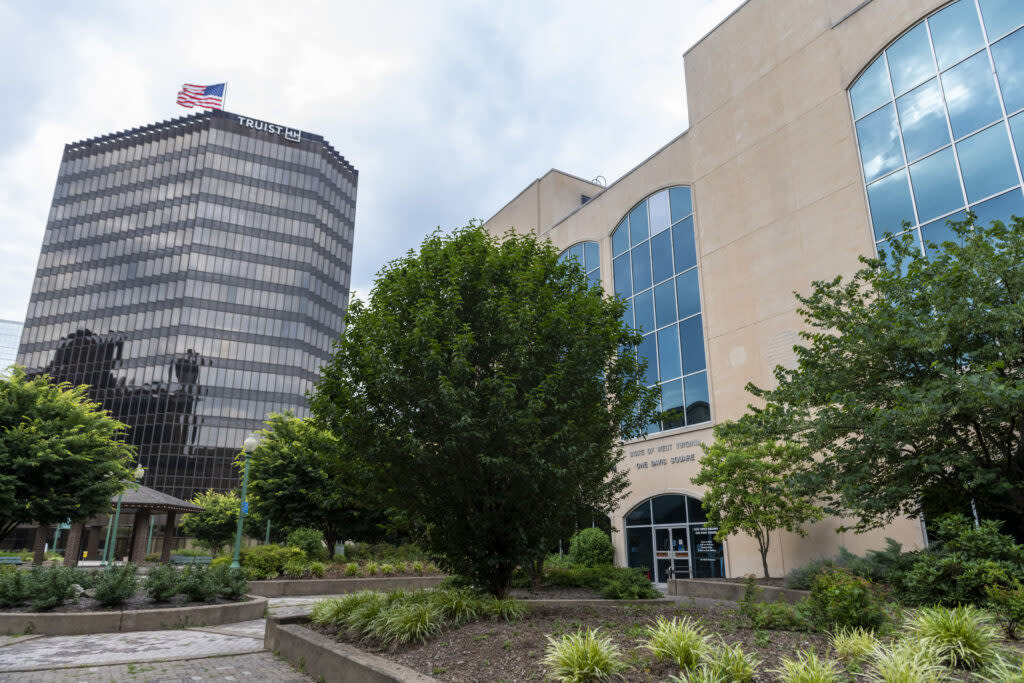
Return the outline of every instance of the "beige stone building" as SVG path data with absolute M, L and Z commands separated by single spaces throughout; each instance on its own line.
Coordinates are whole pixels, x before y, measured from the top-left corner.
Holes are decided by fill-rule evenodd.
M 752 539 L 732 536 L 720 547 L 702 523 L 700 488 L 690 483 L 715 422 L 740 416 L 751 398 L 743 391 L 747 381 L 768 385 L 774 365 L 791 363 L 800 323 L 793 291 L 807 292 L 812 281 L 856 271 L 860 254 L 870 254 L 907 219 L 917 239 L 941 241 L 946 221 L 970 208 L 985 219 L 1024 213 L 1018 139 L 1024 147 L 1024 10 L 1021 0 L 749 0 L 684 54 L 690 128 L 606 188 L 554 169 L 540 177 L 485 223 L 490 231 L 536 232 L 581 261 L 591 277 L 630 300 L 633 323 L 648 335 L 639 351 L 649 359 L 648 383 L 662 387 L 663 408 L 672 418 L 651 427 L 648 438 L 625 444 L 625 463 L 631 471 L 630 495 L 612 516 L 619 564 L 652 567 L 652 579 L 664 581 L 671 567 L 677 576 L 739 576 L 761 570 Z M 773 575 L 784 574 L 812 559 L 835 554 L 840 544 L 857 553 L 882 546 L 888 535 L 913 550 L 924 543 L 921 520 L 906 519 L 869 534 L 836 533 L 840 519 L 815 524 L 806 538 L 784 533 L 774 536 L 769 561 Z

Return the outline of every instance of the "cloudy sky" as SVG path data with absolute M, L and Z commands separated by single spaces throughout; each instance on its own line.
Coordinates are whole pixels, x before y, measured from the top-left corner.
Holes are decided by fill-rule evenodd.
M 682 53 L 734 9 L 743 0 L 678 0 L 623 3 L 608 0 L 548 2 L 305 2 L 31 2 L 0 0 L 0 203 L 0 318 L 23 320 L 64 143 L 190 113 L 174 104 L 180 84 L 227 82 L 227 110 L 324 135 L 360 172 L 352 287 L 365 295 L 381 265 L 413 248 L 437 226 L 450 230 L 474 218 L 485 219 L 552 166 L 589 179 L 601 174 L 611 182 L 687 127 Z

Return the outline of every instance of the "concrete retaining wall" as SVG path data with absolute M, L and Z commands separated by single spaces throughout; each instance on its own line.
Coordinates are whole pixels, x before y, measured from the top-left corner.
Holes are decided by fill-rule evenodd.
M 268 597 L 287 597 L 340 594 L 368 590 L 386 591 L 401 588 L 411 589 L 422 588 L 433 588 L 444 580 L 445 576 L 438 575 L 434 576 L 405 576 L 358 578 L 281 580 L 249 581 L 250 594 Z
M 745 587 L 744 583 L 714 581 L 698 579 L 670 579 L 667 583 L 667 594 L 677 596 L 713 599 L 737 602 L 741 601 L 744 595 Z M 772 602 L 782 600 L 791 603 L 796 603 L 801 599 L 808 596 L 810 592 L 770 586 L 761 586 L 761 592 L 759 598 L 760 602 Z
M 194 626 L 208 626 L 260 619 L 266 611 L 267 599 L 261 596 L 250 596 L 249 601 L 214 605 L 203 604 L 172 608 L 140 610 L 117 610 L 98 612 L 0 612 L 0 634 L 38 633 L 49 635 L 70 635 L 100 633 L 164 630 Z
M 280 656 L 315 679 L 329 683 L 413 683 L 435 681 L 432 677 L 417 672 L 412 669 L 329 638 L 307 628 L 303 624 L 308 622 L 308 615 L 287 617 L 272 617 L 267 620 L 264 647 Z

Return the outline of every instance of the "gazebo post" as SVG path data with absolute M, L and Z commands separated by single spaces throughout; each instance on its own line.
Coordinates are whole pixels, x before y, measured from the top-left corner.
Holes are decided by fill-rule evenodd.
M 39 565 L 45 560 L 45 547 L 48 536 L 48 527 L 40 525 L 36 529 L 33 548 L 33 565 Z
M 167 513 L 161 555 L 161 563 L 169 563 L 175 532 L 176 512 L 169 510 Z
M 92 525 L 89 530 L 87 545 L 86 550 L 87 554 L 86 556 L 89 561 L 95 561 L 99 559 L 99 545 L 101 537 L 103 534 L 103 527 L 100 525 Z
M 84 530 L 84 522 L 75 522 L 71 524 L 68 534 L 64 558 L 64 566 L 71 567 L 77 567 L 81 553 L 81 543 Z
M 130 562 L 137 565 L 144 561 L 146 549 L 146 535 L 151 513 L 149 509 L 137 509 L 133 523 L 132 534 L 132 542 L 130 554 Z

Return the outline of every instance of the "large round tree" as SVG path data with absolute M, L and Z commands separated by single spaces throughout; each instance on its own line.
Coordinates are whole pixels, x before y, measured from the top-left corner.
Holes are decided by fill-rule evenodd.
M 620 498 L 627 483 L 625 471 L 615 469 L 621 458 L 620 441 L 640 435 L 657 409 L 652 392 L 640 385 L 641 369 L 632 348 L 641 338 L 621 321 L 626 304 L 589 284 L 579 264 L 561 262 L 550 243 L 509 233 L 498 239 L 474 223 L 449 235 L 433 234 L 419 250 L 389 264 L 380 273 L 366 305 L 356 300 L 349 309 L 346 332 L 337 342 L 312 402 L 315 415 L 364 456 L 393 506 L 423 525 L 425 543 L 451 571 L 465 574 L 496 595 L 505 594 L 514 568 L 542 556 L 583 506 L 608 513 Z
M 19 367 L 8 377 L 0 378 L 0 540 L 22 522 L 46 525 L 87 520 L 110 509 L 110 499 L 132 478 L 128 470 L 134 456 L 134 448 L 123 441 L 126 425 L 110 417 L 108 412 L 87 398 L 85 386 L 73 387 L 67 383 L 55 384 L 46 376 L 30 378 Z

